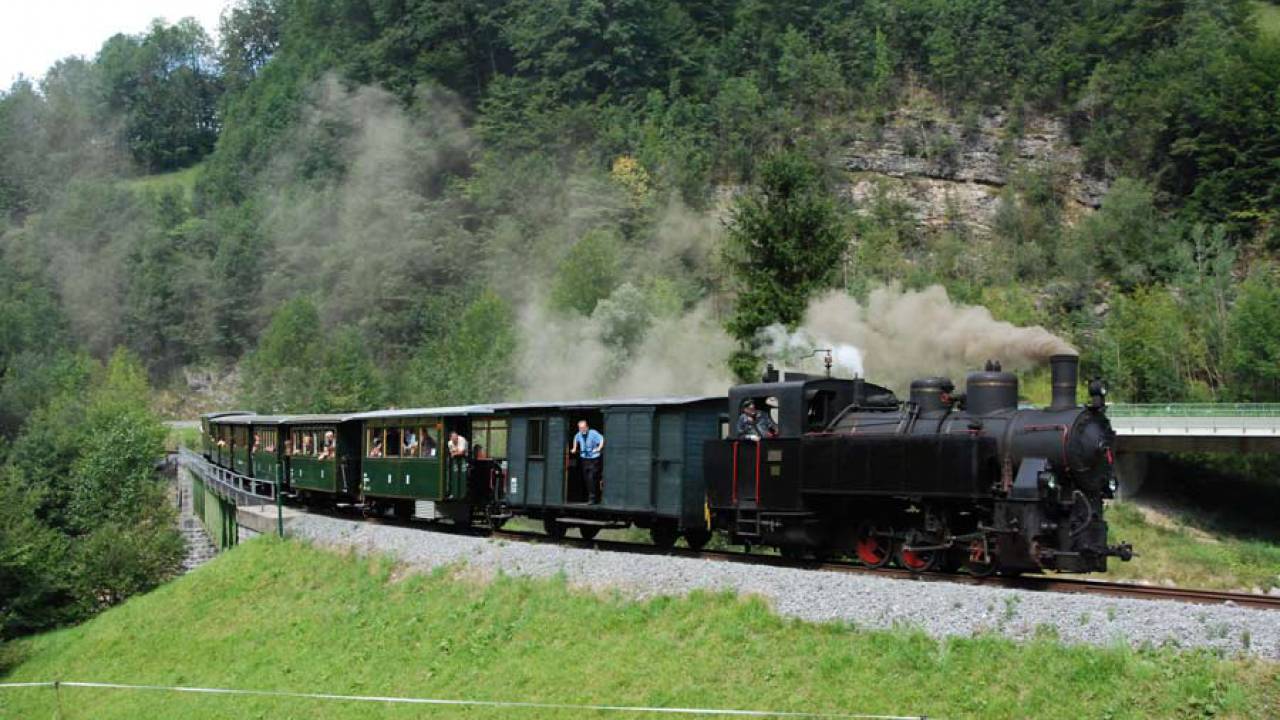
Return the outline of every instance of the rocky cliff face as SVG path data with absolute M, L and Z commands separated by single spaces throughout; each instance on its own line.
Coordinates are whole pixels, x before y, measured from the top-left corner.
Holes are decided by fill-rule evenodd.
M 907 202 L 921 226 L 936 227 L 959 220 L 978 232 L 989 231 L 999 206 L 1001 192 L 1019 172 L 1050 173 L 1066 203 L 1078 211 L 1067 213 L 1068 217 L 1098 208 L 1108 188 L 1107 180 L 1085 173 L 1081 150 L 1070 143 L 1063 123 L 1053 118 L 1029 118 L 1016 130 L 1006 114 L 987 115 L 967 124 L 934 118 L 921 112 L 901 110 L 883 122 L 858 128 L 841 161 L 851 177 L 845 190 L 861 208 L 884 197 Z

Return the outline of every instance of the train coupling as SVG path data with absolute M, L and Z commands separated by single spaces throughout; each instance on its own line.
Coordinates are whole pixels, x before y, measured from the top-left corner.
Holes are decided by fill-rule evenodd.
M 1114 556 L 1125 562 L 1129 561 L 1134 557 L 1133 546 L 1129 543 L 1120 543 L 1120 544 L 1108 546 L 1106 554 L 1109 556 Z

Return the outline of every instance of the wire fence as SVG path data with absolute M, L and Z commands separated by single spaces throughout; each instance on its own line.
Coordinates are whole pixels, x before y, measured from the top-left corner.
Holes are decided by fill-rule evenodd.
M 0 690 L 27 688 L 49 688 L 55 694 L 57 706 L 61 708 L 63 688 L 121 691 L 255 697 L 331 702 L 454 707 L 489 708 L 516 711 L 571 711 L 580 713 L 712 717 L 799 718 L 814 720 L 927 720 L 924 715 L 894 715 L 836 712 L 783 711 L 743 709 L 645 706 L 614 704 L 592 704 L 391 696 L 355 695 L 243 689 L 72 681 L 26 682 L 0 683 Z

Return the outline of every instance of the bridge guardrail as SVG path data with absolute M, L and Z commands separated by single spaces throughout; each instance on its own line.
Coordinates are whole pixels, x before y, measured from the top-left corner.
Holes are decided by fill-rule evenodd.
M 284 536 L 283 521 L 283 497 L 280 491 L 280 482 L 278 478 L 274 481 L 246 476 L 213 464 L 204 457 L 182 446 L 178 452 L 179 465 L 198 475 L 202 481 L 215 495 L 236 506 L 245 505 L 265 505 L 274 504 L 277 509 L 277 529 L 280 536 Z
M 1210 418 L 1271 417 L 1280 418 L 1280 403 L 1154 403 L 1140 404 L 1116 403 L 1107 406 L 1107 414 L 1113 418 L 1172 417 L 1201 417 Z

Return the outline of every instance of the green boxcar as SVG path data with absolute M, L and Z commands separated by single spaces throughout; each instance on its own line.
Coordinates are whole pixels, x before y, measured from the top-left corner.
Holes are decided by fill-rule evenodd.
M 707 531 L 706 486 L 702 470 L 703 445 L 706 440 L 721 437 L 727 420 L 722 397 L 618 400 L 565 405 L 541 404 L 499 406 L 498 410 L 510 416 L 510 448 L 505 487 L 501 497 L 515 512 L 573 524 L 575 520 L 639 524 L 654 529 L 655 540 L 673 540 L 676 532 L 704 542 Z M 601 504 L 589 505 L 578 462 L 568 453 L 577 424 L 583 418 L 604 436 Z
M 283 438 L 283 451 L 287 457 L 286 487 L 289 492 L 309 500 L 354 500 L 359 497 L 360 425 L 349 415 L 296 415 L 283 418 L 280 425 Z

